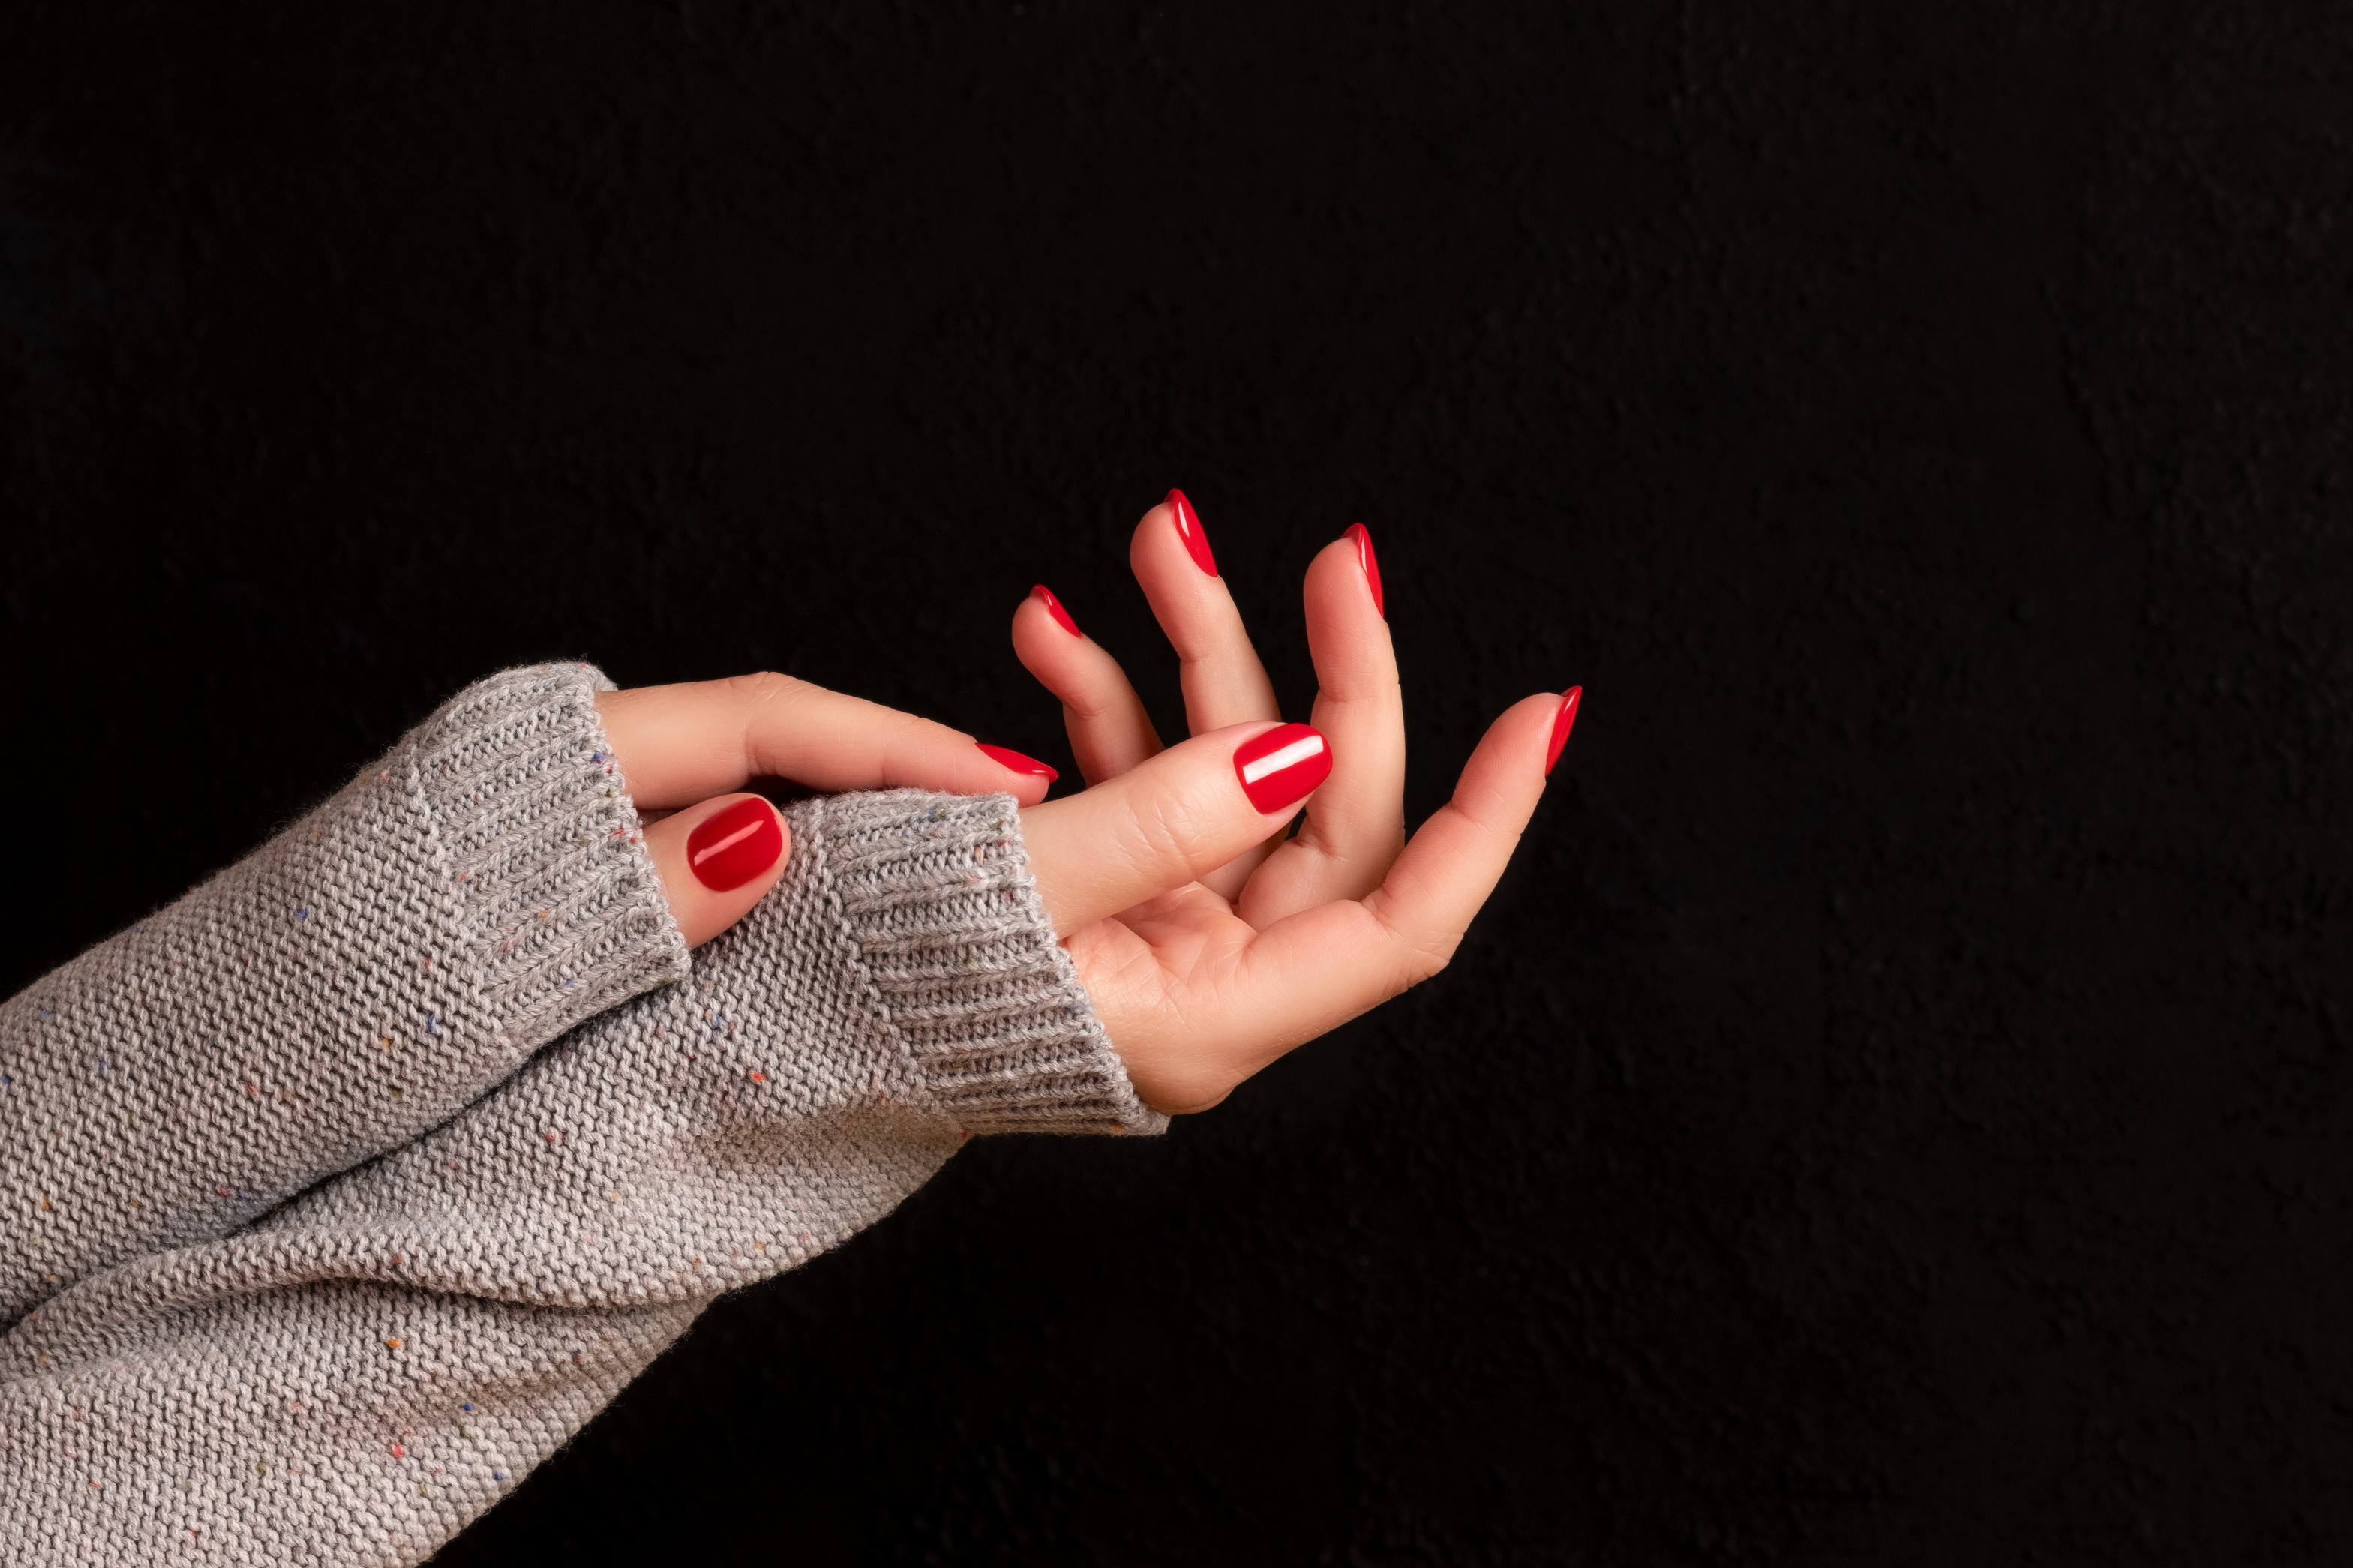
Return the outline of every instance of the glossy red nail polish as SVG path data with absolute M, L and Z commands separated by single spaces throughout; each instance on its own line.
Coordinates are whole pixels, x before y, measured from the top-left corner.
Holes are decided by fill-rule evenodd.
M 1218 575 L 1218 569 L 1197 513 L 1182 490 L 1171 489 L 1164 501 L 1170 507 L 1176 529 L 1196 565 L 1205 574 L 1214 577 Z
M 977 748 L 1000 765 L 1017 773 L 1046 778 L 1050 783 L 1059 777 L 1058 772 L 1047 764 L 1012 750 L 985 742 L 976 742 Z
M 764 799 L 753 797 L 736 802 L 695 826 L 686 843 L 689 866 L 699 881 L 714 891 L 733 890 L 773 868 L 786 846 L 776 811 Z
M 1262 813 L 1275 813 L 1295 805 L 1325 780 L 1332 769 L 1332 754 L 1324 735 L 1308 725 L 1294 723 L 1282 725 L 1243 743 L 1234 754 L 1234 766 L 1243 789 L 1253 806 Z
M 1053 593 L 1045 584 L 1039 584 L 1033 586 L 1031 596 L 1040 601 L 1056 622 L 1066 631 L 1075 637 L 1082 635 L 1071 616 Z
M 1582 687 L 1571 687 L 1563 694 L 1552 730 L 1545 769 L 1546 776 L 1549 775 L 1562 752 L 1575 722 L 1581 696 Z
M 1345 536 L 1354 543 L 1359 563 L 1377 612 L 1385 617 L 1385 605 L 1380 575 L 1376 556 L 1367 528 L 1361 522 L 1351 524 Z

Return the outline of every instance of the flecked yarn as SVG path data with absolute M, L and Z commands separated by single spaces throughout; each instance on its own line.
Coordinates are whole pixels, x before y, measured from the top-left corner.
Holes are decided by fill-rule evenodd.
M 1157 1131 L 1165 1122 L 1139 1104 L 1037 900 L 1012 800 L 902 791 L 820 798 L 794 806 L 788 872 L 749 918 L 688 960 L 595 715 L 596 671 L 558 665 L 511 672 L 470 689 L 327 803 L 248 858 L 0 1006 L 0 1542 L 8 1563 L 417 1563 L 500 1498 L 670 1343 L 717 1293 L 787 1269 L 885 1215 L 976 1132 Z

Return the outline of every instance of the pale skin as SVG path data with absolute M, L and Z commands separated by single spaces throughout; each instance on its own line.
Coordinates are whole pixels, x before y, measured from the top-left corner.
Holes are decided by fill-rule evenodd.
M 1022 664 L 1059 699 L 1087 790 L 1046 803 L 1047 780 L 1000 766 L 956 730 L 775 674 L 621 691 L 599 699 L 608 737 L 636 804 L 651 822 L 645 837 L 688 942 L 708 942 L 751 910 L 786 865 L 723 894 L 704 888 L 687 868 L 686 841 L 697 823 L 736 801 L 752 778 L 778 775 L 826 793 L 905 786 L 1017 796 L 1032 870 L 1049 918 L 1143 1100 L 1170 1114 L 1208 1110 L 1269 1062 L 1441 971 L 1502 874 L 1542 794 L 1557 693 L 1524 698 L 1495 720 L 1462 770 L 1452 799 L 1407 840 L 1403 811 L 1405 739 L 1401 694 L 1390 638 L 1352 544 L 1339 540 L 1316 555 L 1306 574 L 1303 608 L 1320 689 L 1311 721 L 1328 740 L 1333 772 L 1307 800 L 1300 832 L 1282 837 L 1297 807 L 1261 815 L 1244 795 L 1231 762 L 1236 748 L 1280 721 L 1273 692 L 1224 583 L 1193 564 L 1164 504 L 1145 514 L 1134 535 L 1130 563 L 1180 662 L 1189 739 L 1164 748 L 1117 661 L 1090 638 L 1065 631 L 1035 597 L 1016 610 L 1011 635 Z

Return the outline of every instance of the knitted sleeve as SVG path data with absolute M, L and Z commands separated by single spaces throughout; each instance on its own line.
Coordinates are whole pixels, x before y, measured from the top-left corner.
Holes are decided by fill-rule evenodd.
M 1155 1131 L 1166 1122 L 1140 1105 L 1038 902 L 1011 799 L 899 792 L 817 800 L 791 808 L 792 856 L 785 878 L 743 923 L 694 955 L 691 978 L 588 1021 L 438 1131 L 302 1195 L 230 1237 L 127 1260 L 54 1298 L 0 1340 L 0 1537 L 24 1564 L 280 1561 L 343 1564 L 416 1563 L 505 1493 L 674 1340 L 716 1294 L 786 1270 L 882 1216 L 979 1131 Z
M 686 952 L 607 752 L 594 698 L 612 685 L 586 665 L 514 669 L 463 691 L 334 795 L 241 862 L 0 1005 L 0 1325 L 111 1266 L 218 1238 L 324 1178 L 416 1139 L 513 1072 L 533 1051 L 612 1004 L 686 972 Z

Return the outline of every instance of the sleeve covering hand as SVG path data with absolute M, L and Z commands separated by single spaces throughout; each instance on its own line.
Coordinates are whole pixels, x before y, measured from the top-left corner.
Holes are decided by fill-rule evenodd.
M 606 893 L 575 890 L 576 908 L 542 917 L 512 877 L 470 914 L 483 847 L 407 847 L 448 868 L 414 897 L 413 921 L 489 982 L 361 986 L 373 1006 L 433 1005 L 406 1041 L 413 1061 L 448 1065 L 429 1079 L 375 1068 L 386 1113 L 292 1068 L 273 1083 L 308 1091 L 341 1120 L 284 1158 L 273 1186 L 240 1187 L 256 1207 L 121 1236 L 36 1297 L 0 1340 L 0 1535 L 12 1563 L 418 1563 L 505 1493 L 670 1343 L 715 1295 L 790 1268 L 887 1214 L 972 1135 L 996 1131 L 1143 1132 L 1166 1126 L 1139 1102 L 1038 901 L 1011 796 L 954 797 L 913 790 L 818 798 L 790 808 L 791 859 L 783 880 L 742 924 L 686 959 L 657 900 L 644 934 L 625 936 L 644 859 L 625 794 L 604 797 L 594 771 L 546 809 L 578 824 L 561 837 L 584 866 L 620 861 Z M 339 959 L 378 974 L 393 962 L 346 944 L 295 971 L 311 922 L 340 906 L 315 891 L 311 916 L 263 943 L 269 960 L 336 999 Z M 83 1196 L 121 1205 L 175 1173 L 126 1146 L 121 1160 L 90 1163 Z M 214 987 L 176 991 L 189 1016 L 246 1018 L 258 1007 L 234 958 L 213 958 Z M 61 971 L 11 1005 L 12 1031 L 61 1002 L 110 994 L 94 975 L 67 985 Z M 326 876 L 256 873 L 234 906 L 250 919 Z M 108 959 L 120 994 L 192 943 L 184 934 Z M 150 1033 L 137 1073 L 203 1072 L 208 1043 L 156 1047 Z M 400 1058 L 373 1040 L 347 1048 L 290 1005 L 295 1028 L 353 1063 Z M 10 1183 L 42 1177 L 40 1142 L 9 1127 Z M 577 1026 L 524 1061 L 522 1018 Z M 435 1026 L 466 1035 L 491 1061 L 462 1070 Z M 278 1102 L 210 1089 L 206 1109 Z M 592 709 L 583 764 L 598 769 Z M 412 1096 L 439 1114 L 403 1119 Z

